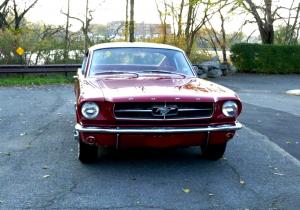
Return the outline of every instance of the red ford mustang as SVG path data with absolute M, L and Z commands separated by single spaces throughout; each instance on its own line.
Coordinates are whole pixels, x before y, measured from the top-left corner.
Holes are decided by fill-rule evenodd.
M 78 70 L 75 83 L 76 105 L 76 115 L 77 123 L 75 127 L 75 137 L 78 141 L 79 151 L 79 160 L 84 163 L 93 161 L 99 156 L 100 148 L 112 147 L 116 148 L 149 147 L 161 148 L 174 147 L 201 146 L 203 158 L 216 160 L 222 157 L 225 151 L 227 142 L 234 136 L 236 130 L 243 126 L 236 120 L 242 109 L 242 104 L 237 94 L 226 88 L 211 82 L 197 78 L 192 66 L 182 50 L 168 45 L 145 43 L 111 43 L 97 45 L 89 49 L 83 61 L 82 68 Z

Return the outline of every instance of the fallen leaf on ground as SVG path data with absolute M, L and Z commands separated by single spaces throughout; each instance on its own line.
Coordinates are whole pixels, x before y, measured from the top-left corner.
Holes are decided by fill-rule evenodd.
M 273 173 L 274 175 L 283 176 L 285 175 L 281 173 Z
M 214 194 L 213 193 L 209 193 L 209 196 L 214 196 Z
M 190 191 L 190 189 L 188 188 L 184 188 L 181 190 L 185 193 L 189 193 Z
M 244 180 L 240 180 L 240 184 L 243 185 L 245 184 L 245 181 Z
M 287 144 L 291 144 L 293 142 L 289 141 L 286 141 Z
M 4 201 L 0 200 L 0 204 L 4 203 Z
M 43 177 L 44 179 L 50 177 L 50 175 L 44 175 Z
M 48 169 L 48 166 L 44 165 L 46 166 L 43 166 L 43 169 L 46 169 L 44 170 Z
M 2 153 L 7 156 L 11 156 L 11 153 L 9 152 L 4 152 L 6 153 Z
M 22 133 L 20 133 L 20 136 L 24 136 L 28 134 L 25 132 Z

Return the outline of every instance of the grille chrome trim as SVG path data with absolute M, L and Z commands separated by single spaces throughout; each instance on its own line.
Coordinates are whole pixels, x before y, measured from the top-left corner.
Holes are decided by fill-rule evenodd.
M 200 105 L 205 105 L 206 106 L 210 104 L 211 104 L 211 108 L 178 108 L 178 113 L 184 113 L 204 111 L 209 112 L 210 110 L 210 115 L 206 116 L 188 117 L 182 117 L 170 116 L 174 118 L 170 118 L 166 117 L 158 118 L 150 116 L 153 112 L 152 107 L 157 103 L 149 103 L 149 109 L 139 109 L 129 108 L 125 107 L 124 109 L 121 108 L 116 110 L 116 105 L 119 103 L 113 105 L 113 116 L 116 120 L 141 121 L 168 121 L 189 120 L 195 120 L 208 119 L 212 118 L 213 115 L 215 110 L 215 104 L 212 102 L 202 102 L 203 103 Z M 134 114 L 143 113 L 149 114 L 149 118 L 137 117 L 121 117 L 116 115 L 121 114 L 123 113 L 128 113 L 126 114 L 132 113 L 134 116 Z M 156 104 L 175 105 L 173 104 L 188 105 L 199 105 L 200 102 L 173 102 L 175 103 L 170 102 L 166 103 L 167 102 L 159 102 Z M 142 105 L 143 103 L 147 105 L 147 102 L 141 102 Z M 127 104 L 131 104 L 133 103 L 127 102 Z M 151 107 L 151 104 L 155 104 L 153 105 Z M 138 104 L 137 102 L 135 105 Z M 125 101 L 124 104 L 126 103 Z
M 135 109 L 124 109 L 122 110 L 121 108 L 120 110 L 116 110 L 114 111 L 119 113 L 120 111 L 120 113 L 129 112 L 152 112 L 152 110 L 143 110 L 139 109 L 141 110 Z
M 145 127 L 129 128 L 118 128 L 112 127 L 114 128 L 92 127 L 85 127 L 79 124 L 75 124 L 75 130 L 78 132 L 88 133 L 119 134 L 143 134 L 148 133 L 153 134 L 160 133 L 164 134 L 183 133 L 189 133 L 208 132 L 229 131 L 233 131 L 241 129 L 243 127 L 242 124 L 237 121 L 234 123 L 228 124 L 224 124 L 212 126 L 200 127 L 163 127 L 149 128 Z

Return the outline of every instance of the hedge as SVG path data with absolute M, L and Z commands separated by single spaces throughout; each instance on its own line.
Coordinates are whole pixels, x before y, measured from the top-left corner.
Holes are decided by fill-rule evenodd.
M 240 44 L 236 44 L 231 47 L 231 59 L 234 65 L 238 68 L 239 72 L 256 73 L 279 74 L 286 74 L 293 73 L 300 74 L 300 45 L 284 45 L 250 44 L 242 43 Z

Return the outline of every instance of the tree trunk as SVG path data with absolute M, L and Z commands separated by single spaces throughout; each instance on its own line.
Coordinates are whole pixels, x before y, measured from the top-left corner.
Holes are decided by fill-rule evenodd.
M 263 44 L 273 44 L 274 42 L 274 30 L 273 26 L 271 27 L 263 27 L 259 26 L 260 36 L 261 34 L 261 39 Z
M 89 42 L 88 33 L 89 21 L 88 17 L 89 7 L 89 0 L 86 0 L 86 4 L 85 19 L 85 26 L 83 31 L 84 33 L 84 49 L 86 53 L 88 49 L 88 40 Z
M 160 10 L 159 6 L 157 2 L 158 1 L 155 1 L 158 13 L 159 13 L 159 16 L 161 24 L 161 30 L 163 39 L 162 43 L 164 43 L 165 45 L 167 38 L 167 22 L 166 24 L 167 12 L 168 6 L 166 2 L 166 0 L 164 0 L 164 11 Z
M 274 20 L 272 12 L 272 0 L 264 0 L 264 4 L 265 4 L 263 9 L 264 13 L 264 18 L 262 18 L 257 10 L 258 7 L 254 4 L 252 0 L 245 0 L 249 6 L 251 8 L 249 8 L 257 23 L 263 44 L 273 44 L 274 42 L 274 25 L 273 27 Z
M 67 5 L 67 13 L 66 18 L 67 16 L 66 24 L 65 39 L 65 43 L 64 56 L 64 60 L 67 61 L 68 59 L 69 43 L 69 24 L 70 8 L 70 0 L 68 0 Z
M 180 6 L 180 11 L 178 15 L 178 31 L 177 36 L 179 39 L 182 35 L 182 19 L 183 9 L 185 1 L 183 0 L 182 0 Z
M 191 1 L 192 0 L 189 0 L 188 12 L 185 31 L 186 42 L 188 42 L 189 38 L 191 25 L 192 19 L 193 9 L 193 5 Z
M 130 42 L 134 42 L 135 41 L 134 32 L 134 0 L 130 0 L 130 18 L 129 33 L 129 40 Z
M 223 62 L 224 64 L 228 64 L 227 56 L 226 47 L 227 49 L 227 44 L 226 35 L 224 23 L 225 21 L 224 17 L 221 12 L 220 10 L 219 12 L 221 21 L 221 25 L 222 41 L 221 46 L 223 58 Z
M 125 26 L 125 34 L 124 32 L 125 37 L 125 41 L 128 41 L 128 31 L 129 27 L 128 20 L 128 16 L 129 4 L 129 0 L 126 0 L 126 11 Z

